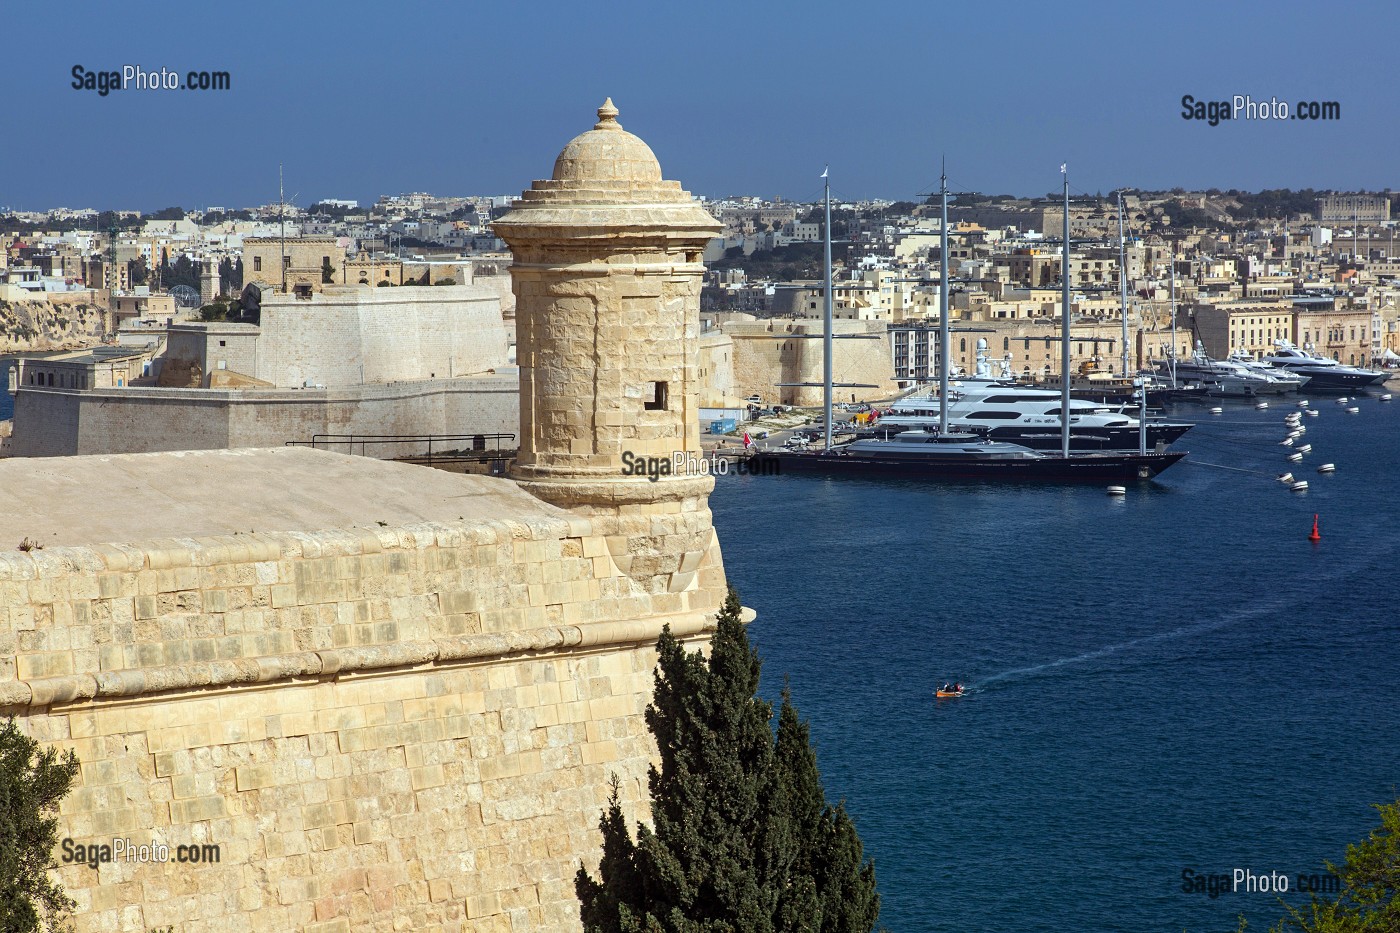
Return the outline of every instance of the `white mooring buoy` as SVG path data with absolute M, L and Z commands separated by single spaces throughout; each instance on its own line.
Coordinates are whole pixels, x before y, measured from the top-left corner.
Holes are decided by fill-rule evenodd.
M 1293 453 L 1287 456 L 1288 462 L 1295 463 L 1299 462 L 1303 459 L 1303 455 L 1300 453 Z
M 1213 407 L 1209 409 L 1209 413 L 1216 415 L 1223 413 L 1223 408 L 1219 407 Z
M 1308 488 L 1308 481 L 1296 481 L 1290 485 L 1290 490 L 1295 492 L 1304 491 Z
M 1318 466 L 1317 472 L 1321 474 L 1327 474 L 1335 472 L 1335 465 L 1332 463 L 1326 463 Z
M 1255 408 L 1258 410 L 1263 410 L 1268 408 L 1269 406 L 1268 402 L 1264 401 L 1256 402 Z
M 1106 488 L 1108 495 L 1117 497 L 1126 495 L 1126 487 L 1117 485 L 1113 485 Z
M 1346 409 L 1348 413 L 1353 413 L 1351 414 L 1359 413 L 1360 409 L 1361 408 L 1353 406 Z
M 1287 472 L 1277 477 L 1277 481 L 1285 485 L 1290 484 L 1294 481 L 1294 477 L 1291 472 Z
M 1310 444 L 1305 444 L 1297 448 L 1298 452 L 1305 454 L 1311 452 L 1312 449 Z

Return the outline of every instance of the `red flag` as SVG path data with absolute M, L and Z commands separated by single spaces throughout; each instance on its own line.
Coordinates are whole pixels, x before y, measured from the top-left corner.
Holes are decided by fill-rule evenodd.
M 751 440 L 749 435 L 746 431 L 743 435 L 743 444 L 745 448 L 751 446 Z

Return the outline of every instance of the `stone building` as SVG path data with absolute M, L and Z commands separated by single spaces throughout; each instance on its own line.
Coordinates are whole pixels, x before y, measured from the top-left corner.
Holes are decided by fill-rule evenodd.
M 450 435 L 517 432 L 517 384 L 509 353 L 510 331 L 494 289 L 478 285 L 378 288 L 327 284 L 317 291 L 265 294 L 259 323 L 184 322 L 167 327 L 165 351 L 152 362 L 149 379 L 139 382 L 32 385 L 22 378 L 16 388 L 14 456 L 56 456 L 280 445 L 321 435 Z M 378 445 L 366 452 L 395 457 L 420 451 L 396 445 Z
M 1293 342 L 1334 360 L 1349 365 L 1369 366 L 1374 362 L 1373 329 L 1372 312 L 1365 308 L 1330 307 L 1330 302 L 1317 306 L 1304 302 L 1299 305 L 1295 315 Z
M 1383 224 L 1390 220 L 1390 198 L 1379 195 L 1329 195 L 1318 200 L 1318 222 L 1322 224 L 1332 224 L 1349 225 L 1354 223 L 1367 224 Z
M 469 476 L 306 449 L 236 450 L 0 461 L 0 541 L 37 537 L 43 549 L 0 551 L 0 713 L 15 713 L 24 731 L 81 757 L 80 777 L 59 812 L 58 835 L 87 845 L 120 838 L 169 849 L 171 861 L 62 865 L 56 874 L 77 903 L 77 933 L 172 926 L 184 933 L 258 929 L 343 933 L 364 930 L 570 931 L 580 928 L 573 873 L 601 855 L 597 824 L 614 774 L 627 817 L 645 819 L 645 773 L 655 751 L 642 714 L 651 696 L 655 641 L 663 625 L 693 644 L 710 633 L 726 581 L 707 503 L 709 476 L 626 476 L 622 456 L 696 451 L 699 254 L 718 225 L 661 171 L 646 144 L 621 130 L 610 102 L 497 228 L 512 246 L 521 335 L 522 448 L 516 480 Z M 178 846 L 218 846 L 218 861 L 177 863 Z M 94 505 L 103 490 L 120 490 L 120 509 Z
M 1273 353 L 1277 340 L 1294 340 L 1296 310 L 1289 305 L 1272 302 L 1227 302 L 1214 304 L 1207 303 L 1196 306 L 1193 319 L 1196 332 L 1208 355 L 1216 359 L 1225 359 L 1232 353 L 1239 351 L 1257 356 Z
M 243 257 L 244 281 L 263 283 L 279 290 L 316 292 L 322 290 L 328 272 L 332 282 L 337 281 L 337 272 L 343 279 L 346 250 L 336 237 L 243 237 Z

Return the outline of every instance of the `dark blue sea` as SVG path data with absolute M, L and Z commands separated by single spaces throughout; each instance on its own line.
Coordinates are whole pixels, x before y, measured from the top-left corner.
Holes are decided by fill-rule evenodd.
M 1400 530 L 1400 403 L 1363 398 L 1352 415 L 1328 397 L 1310 398 L 1320 415 L 1302 419 L 1313 451 L 1300 466 L 1285 464 L 1283 419 L 1293 403 L 1172 411 L 1200 425 L 1175 445 L 1191 457 L 1116 501 L 1101 487 L 1006 487 L 792 477 L 721 477 L 711 501 L 730 579 L 758 616 L 750 631 L 764 659 L 764 695 L 775 701 L 785 678 L 811 727 L 829 798 L 844 798 L 877 869 L 884 927 L 898 931 L 1231 931 L 1241 914 L 1259 931 L 1277 921 L 1283 911 L 1274 893 L 1185 894 L 1182 870 L 1232 876 L 1233 869 L 1287 874 L 1290 891 L 1377 824 L 1371 805 L 1400 796 L 1400 648 L 1394 542 Z M 953 678 L 973 685 L 963 699 L 934 701 L 934 687 Z M 1295 494 L 1272 479 L 1287 468 L 1311 485 Z M 1321 543 L 1307 541 L 1314 513 L 1320 514 Z M 1314 472 L 1324 461 L 1337 464 L 1331 476 Z
M 10 358 L 0 357 L 0 421 L 9 419 L 13 413 L 13 399 L 8 393 L 8 386 L 9 370 L 13 362 Z

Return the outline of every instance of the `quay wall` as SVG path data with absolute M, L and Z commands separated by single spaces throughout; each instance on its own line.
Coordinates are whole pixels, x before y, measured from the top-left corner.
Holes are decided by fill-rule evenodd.
M 310 440 L 314 434 L 412 434 L 519 433 L 518 377 L 512 374 L 324 389 L 253 389 L 223 390 L 138 387 L 86 390 L 23 386 L 15 397 L 15 432 L 10 449 L 11 456 L 38 457 L 279 446 L 289 441 Z M 416 452 L 387 447 L 367 449 L 369 454 L 390 457 Z
M 77 842 L 220 846 L 216 864 L 61 864 L 57 877 L 76 902 L 76 931 L 145 930 L 170 924 L 183 933 L 241 930 L 437 930 L 506 931 L 579 929 L 572 876 L 582 861 L 594 866 L 601 850 L 597 824 L 615 774 L 629 818 L 646 818 L 644 778 L 655 751 L 642 715 L 653 688 L 654 642 L 663 624 L 692 641 L 707 639 L 723 587 L 723 570 L 703 503 L 655 544 L 646 576 L 633 575 L 592 521 L 537 503 L 530 518 L 426 523 L 362 530 L 236 535 L 0 553 L 0 714 L 17 714 L 25 732 L 80 757 L 80 775 L 59 813 L 59 836 Z M 482 479 L 508 494 L 528 499 L 507 481 Z M 685 549 L 703 531 L 704 550 Z

